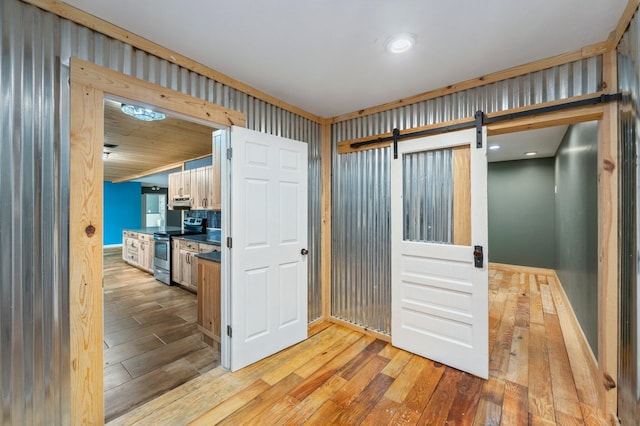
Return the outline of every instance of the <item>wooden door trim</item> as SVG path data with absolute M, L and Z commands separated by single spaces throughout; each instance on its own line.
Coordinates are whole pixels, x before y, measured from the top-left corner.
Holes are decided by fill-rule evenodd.
M 103 105 L 105 93 L 134 100 L 206 122 L 217 128 L 224 125 L 246 126 L 245 114 L 169 89 L 72 57 L 70 63 L 70 161 L 69 296 L 70 338 L 71 424 L 100 424 L 104 422 L 103 382 L 103 297 L 102 293 L 103 179 L 102 151 L 103 147 L 104 109 Z
M 574 107 L 546 113 L 535 114 L 515 119 L 510 119 L 489 124 L 486 124 L 488 136 L 562 125 L 568 125 L 583 122 L 603 119 L 605 104 L 599 103 L 593 105 Z M 338 154 L 345 154 L 390 146 L 391 142 L 392 132 L 341 141 L 337 144 Z M 530 111 L 538 110 L 542 108 L 553 107 L 594 98 L 605 93 L 599 92 L 579 96 L 486 114 L 486 118 L 491 118 Z M 434 134 L 452 131 L 452 127 L 463 125 L 474 126 L 475 117 L 466 117 L 459 119 L 405 129 L 403 131 L 404 137 L 408 137 L 408 132 L 415 133 L 426 131 L 430 131 Z M 364 141 L 372 143 L 356 147 L 350 145 Z M 388 139 L 381 142 L 374 142 L 376 138 Z M 411 137 L 422 137 L 417 134 Z

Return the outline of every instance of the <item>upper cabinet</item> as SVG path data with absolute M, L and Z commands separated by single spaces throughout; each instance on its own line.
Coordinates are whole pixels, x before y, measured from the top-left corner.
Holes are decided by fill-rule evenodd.
M 215 137 L 213 142 L 212 165 L 170 174 L 168 185 L 169 209 L 174 209 L 173 204 L 174 197 L 191 197 L 191 210 L 221 210 L 221 137 Z
M 179 172 L 169 174 L 168 184 L 168 188 L 169 208 L 172 209 L 172 203 L 175 197 L 185 197 L 191 195 L 191 170 Z

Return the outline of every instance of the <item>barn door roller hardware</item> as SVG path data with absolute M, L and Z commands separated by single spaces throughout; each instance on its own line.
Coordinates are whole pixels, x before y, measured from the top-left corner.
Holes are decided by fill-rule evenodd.
M 473 121 L 459 123 L 452 125 L 436 127 L 420 131 L 412 132 L 401 134 L 399 129 L 394 129 L 392 136 L 383 137 L 351 143 L 351 148 L 358 148 L 364 146 L 386 142 L 393 141 L 393 158 L 397 160 L 397 143 L 403 140 L 443 133 L 476 127 L 477 131 L 477 138 L 476 147 L 482 148 L 482 126 L 492 124 L 498 122 L 564 110 L 621 100 L 623 94 L 619 93 L 605 94 L 590 98 L 517 112 L 504 114 L 491 117 L 486 117 L 482 111 L 477 111 Z

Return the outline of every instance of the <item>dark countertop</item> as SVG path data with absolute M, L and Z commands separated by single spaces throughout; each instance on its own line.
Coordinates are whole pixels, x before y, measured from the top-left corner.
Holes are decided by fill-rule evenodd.
M 122 231 L 127 231 L 148 234 L 152 234 L 156 232 L 180 231 L 181 231 L 182 228 L 178 226 L 163 226 L 161 227 L 149 227 L 134 229 L 130 229 L 126 228 Z
M 196 235 L 184 235 L 172 237 L 175 239 L 182 239 L 191 241 L 202 242 L 200 243 L 215 245 L 220 246 L 221 244 L 219 240 L 217 240 L 207 239 L 207 235 L 205 234 L 200 234 Z
M 195 255 L 198 258 L 211 261 L 220 263 L 221 261 L 221 253 L 217 251 L 212 251 L 214 252 L 204 253 L 199 253 Z

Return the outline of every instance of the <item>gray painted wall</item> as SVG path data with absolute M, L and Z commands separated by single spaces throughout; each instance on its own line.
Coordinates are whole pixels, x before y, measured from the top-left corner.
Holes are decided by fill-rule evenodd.
M 557 187 L 556 204 L 556 271 L 587 339 L 595 355 L 597 356 L 597 333 L 598 329 L 597 318 L 597 229 L 598 224 L 597 207 L 597 121 L 570 126 L 556 154 L 555 171 L 555 179 Z
M 489 260 L 493 262 L 545 268 L 555 268 L 555 232 L 554 157 L 525 160 L 488 163 L 488 192 Z

